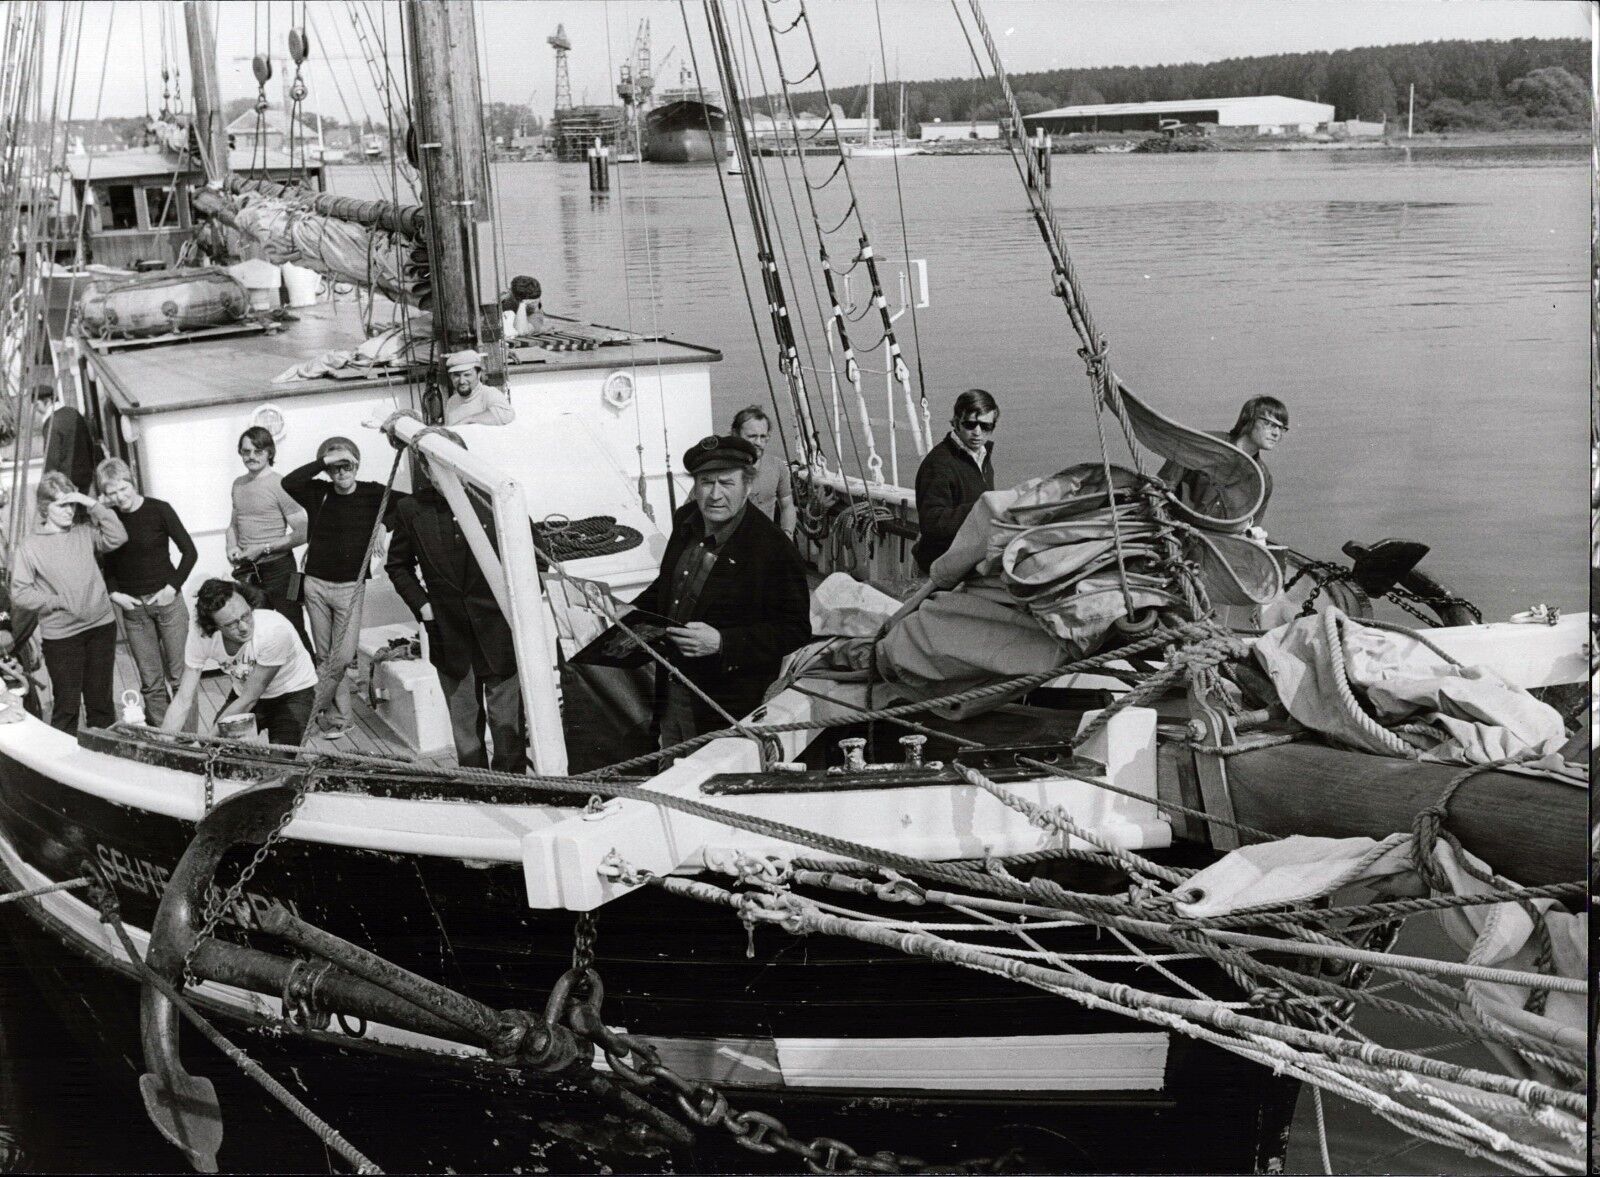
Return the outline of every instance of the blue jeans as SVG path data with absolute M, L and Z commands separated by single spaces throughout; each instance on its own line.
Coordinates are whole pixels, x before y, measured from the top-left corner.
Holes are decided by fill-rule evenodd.
M 138 603 L 134 609 L 119 609 L 130 652 L 137 667 L 147 724 L 155 727 L 163 721 L 173 692 L 184 668 L 184 651 L 190 615 L 180 592 L 167 606 L 159 606 L 141 598 L 134 598 Z

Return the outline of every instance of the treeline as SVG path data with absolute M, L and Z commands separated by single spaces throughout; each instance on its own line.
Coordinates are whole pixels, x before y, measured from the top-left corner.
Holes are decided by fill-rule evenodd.
M 81 138 L 87 147 L 108 146 L 138 147 L 146 141 L 147 117 L 137 116 L 71 120 L 62 124 L 69 141 Z M 498 102 L 484 104 L 482 119 L 490 143 L 506 141 L 519 134 L 536 134 L 543 130 L 544 121 L 525 104 Z M 321 118 L 324 132 L 348 128 L 353 135 L 372 133 L 386 134 L 385 124 L 369 118 L 364 121 L 347 122 L 325 113 Z M 226 124 L 254 109 L 255 98 L 239 97 L 223 103 L 223 119 Z M 304 125 L 314 129 L 317 124 L 316 112 L 303 112 L 300 119 Z
M 1589 45 L 1582 39 L 1521 39 L 1506 41 L 1447 41 L 1229 59 L 1207 63 L 1058 70 L 1010 75 L 1011 84 L 1024 114 L 1070 105 L 1195 99 L 1275 94 L 1334 105 L 1336 119 L 1391 120 L 1406 113 L 1409 86 L 1414 85 L 1418 129 L 1437 130 L 1515 127 L 1584 128 L 1589 123 Z M 1005 109 L 994 84 L 969 77 L 908 83 L 906 101 L 908 131 L 923 122 L 997 119 Z M 833 99 L 853 116 L 866 104 L 864 85 L 832 90 Z M 825 107 L 819 90 L 796 95 L 799 108 L 820 114 Z M 897 119 L 897 102 L 884 99 L 881 86 L 877 108 L 886 127 Z

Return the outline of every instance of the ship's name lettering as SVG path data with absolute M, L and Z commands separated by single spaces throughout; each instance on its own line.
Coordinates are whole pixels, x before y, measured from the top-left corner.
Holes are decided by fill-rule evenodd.
M 106 875 L 127 891 L 160 899 L 172 872 L 168 868 L 141 858 L 134 857 L 117 848 L 96 843 L 96 856 Z M 284 907 L 297 916 L 299 912 L 293 901 L 278 900 L 253 891 L 247 891 L 221 915 L 222 922 L 244 928 L 259 927 L 259 916 L 274 907 Z M 224 890 L 213 884 L 208 889 L 208 906 L 220 902 Z

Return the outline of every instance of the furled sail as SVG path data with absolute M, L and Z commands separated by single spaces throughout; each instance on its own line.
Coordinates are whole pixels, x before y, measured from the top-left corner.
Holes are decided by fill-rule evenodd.
M 193 207 L 227 228 L 231 244 L 242 257 L 259 257 L 276 264 L 294 262 L 333 279 L 370 287 L 396 302 L 426 309 L 432 292 L 426 244 L 407 233 L 378 224 L 369 225 L 318 209 L 312 200 L 260 191 L 241 191 L 231 196 L 209 188 L 194 195 Z M 337 211 L 358 211 L 360 206 L 380 203 L 352 201 Z

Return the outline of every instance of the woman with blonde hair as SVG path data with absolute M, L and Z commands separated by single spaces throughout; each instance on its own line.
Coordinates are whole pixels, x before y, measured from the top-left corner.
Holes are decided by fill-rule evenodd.
M 116 627 L 111 602 L 95 556 L 118 549 L 126 540 L 126 531 L 113 510 L 77 490 L 67 475 L 55 470 L 43 475 L 36 491 L 38 515 L 33 528 L 19 542 L 13 556 L 11 595 L 13 607 L 35 612 L 52 689 L 51 726 L 74 736 L 79 726 L 80 705 L 89 727 L 109 727 L 114 723 L 113 678 Z

